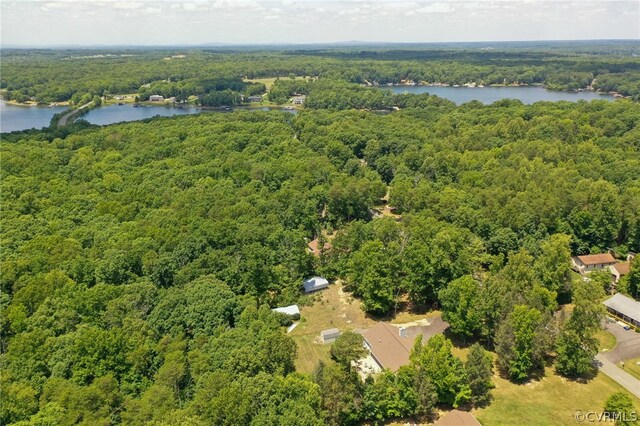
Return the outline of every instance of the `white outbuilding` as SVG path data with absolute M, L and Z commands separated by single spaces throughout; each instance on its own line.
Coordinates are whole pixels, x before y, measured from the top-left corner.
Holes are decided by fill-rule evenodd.
M 328 280 L 322 277 L 315 276 L 303 281 L 303 285 L 305 293 L 309 293 L 320 290 L 329 286 Z
M 291 305 L 283 307 L 279 307 L 272 309 L 273 312 L 277 312 L 285 314 L 290 316 L 294 319 L 299 319 L 300 317 L 300 311 L 297 305 Z

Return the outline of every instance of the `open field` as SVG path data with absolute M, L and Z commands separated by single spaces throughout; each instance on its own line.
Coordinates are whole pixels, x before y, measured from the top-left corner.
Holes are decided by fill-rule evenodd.
M 296 370 L 303 373 L 311 373 L 320 360 L 329 361 L 330 344 L 319 343 L 319 335 L 322 330 L 333 328 L 337 328 L 341 331 L 363 329 L 371 326 L 376 322 L 367 317 L 361 308 L 361 303 L 350 295 L 342 291 L 342 283 L 333 283 L 330 287 L 315 294 L 316 302 L 311 306 L 301 306 L 301 321 L 297 328 L 292 331 L 290 335 L 298 345 L 298 354 L 296 362 Z
M 587 383 L 581 383 L 568 380 L 555 374 L 552 368 L 548 368 L 543 379 L 534 381 L 521 385 L 514 384 L 502 378 L 494 377 L 495 388 L 492 392 L 494 398 L 490 406 L 478 410 L 474 410 L 474 414 L 483 425 L 576 425 L 575 415 L 577 411 L 586 412 L 590 411 L 601 412 L 607 397 L 612 393 L 624 389 L 607 376 L 600 373 L 592 380 Z M 640 400 L 632 396 L 636 407 L 640 407 Z
M 282 76 L 280 77 L 270 77 L 266 78 L 250 79 L 246 79 L 243 81 L 247 82 L 264 83 L 268 91 L 277 79 L 283 79 L 281 80 L 290 79 L 290 77 L 288 76 Z M 303 79 L 306 77 L 302 76 L 296 76 L 295 79 Z

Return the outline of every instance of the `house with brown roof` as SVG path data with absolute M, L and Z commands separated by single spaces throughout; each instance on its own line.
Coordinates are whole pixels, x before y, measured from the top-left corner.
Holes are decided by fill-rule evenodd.
M 307 244 L 308 249 L 313 255 L 318 257 L 320 256 L 322 251 L 317 238 Z M 324 246 L 324 250 L 325 252 L 331 249 L 333 247 L 332 246 L 329 242 L 325 242 Z
M 616 264 L 616 259 L 609 253 L 605 253 L 601 254 L 592 254 L 588 255 L 576 256 L 572 258 L 574 268 L 577 272 L 582 273 L 590 272 L 594 270 L 602 269 Z
M 609 267 L 613 277 L 613 281 L 617 284 L 622 277 L 630 273 L 630 262 L 621 262 L 613 265 Z
M 364 339 L 364 347 L 369 350 L 372 357 L 381 369 L 387 368 L 392 371 L 397 371 L 401 366 L 409 364 L 409 358 L 415 340 L 415 336 L 407 336 L 403 329 L 384 322 L 379 322 L 374 326 L 362 332 Z
M 442 426 L 479 426 L 481 425 L 475 417 L 471 413 L 463 411 L 457 410 L 452 410 L 439 418 L 435 423 L 435 425 Z

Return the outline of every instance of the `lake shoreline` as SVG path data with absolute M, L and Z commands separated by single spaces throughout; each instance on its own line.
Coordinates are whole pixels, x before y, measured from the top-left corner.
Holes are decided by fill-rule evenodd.
M 390 89 L 394 88 L 403 87 L 407 88 L 414 87 L 436 87 L 441 88 L 464 89 L 502 88 L 542 88 L 549 92 L 568 93 L 592 93 L 605 96 L 612 96 L 617 98 L 630 99 L 632 97 L 622 95 L 618 92 L 605 92 L 586 88 L 578 89 L 550 89 L 542 83 L 526 84 L 501 84 L 477 85 L 474 81 L 473 85 L 451 85 L 447 83 L 433 83 L 419 82 L 421 83 L 409 84 L 402 84 L 402 83 L 382 85 L 362 85 L 365 87 L 376 88 L 381 89 L 386 88 Z

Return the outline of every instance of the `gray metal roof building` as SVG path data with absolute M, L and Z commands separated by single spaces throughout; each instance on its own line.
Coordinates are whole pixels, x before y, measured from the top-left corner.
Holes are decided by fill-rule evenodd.
M 330 329 L 321 331 L 320 335 L 321 337 L 322 342 L 325 343 L 335 340 L 340 334 L 340 332 L 338 328 L 334 328 Z
M 622 294 L 618 293 L 607 300 L 603 302 L 609 312 L 611 312 L 637 327 L 640 327 L 640 302 L 633 299 Z
M 325 278 L 316 276 L 308 279 L 303 282 L 304 290 L 307 293 L 319 290 L 325 288 L 329 286 L 329 282 Z

